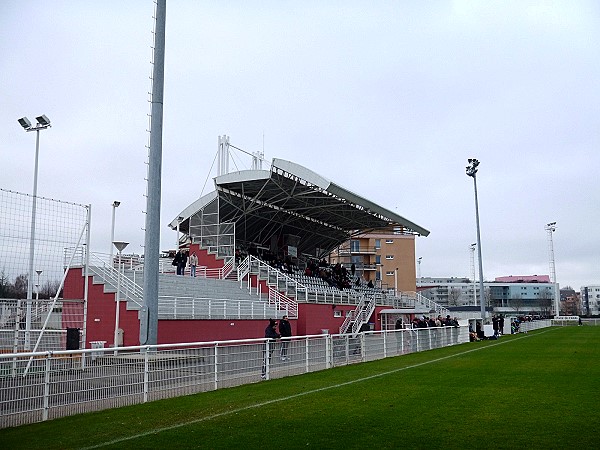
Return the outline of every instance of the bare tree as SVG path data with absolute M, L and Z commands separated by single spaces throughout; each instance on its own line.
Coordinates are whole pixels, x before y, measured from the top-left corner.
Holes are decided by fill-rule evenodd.
M 40 287 L 40 298 L 49 299 L 54 298 L 60 286 L 60 282 L 56 280 L 52 281 L 48 280 L 47 282 Z
M 515 309 L 517 315 L 520 313 L 522 308 L 524 304 L 524 301 L 522 297 L 518 294 L 513 294 L 510 301 L 510 306 L 514 309 Z
M 26 274 L 22 274 L 17 276 L 14 283 L 13 288 L 13 293 L 16 298 L 22 299 L 27 297 L 28 276 Z
M 491 289 L 490 287 L 486 287 L 485 289 L 484 287 L 484 296 L 486 308 L 491 306 L 492 295 L 491 294 Z
M 551 312 L 553 296 L 549 288 L 544 288 L 540 293 L 540 297 L 539 301 L 540 311 L 541 315 L 545 317 L 549 317 Z M 559 313 L 557 311 L 557 316 Z
M 462 293 L 462 291 L 458 288 L 451 288 L 448 294 L 448 302 L 449 306 L 459 306 L 460 304 L 459 300 L 460 300 Z

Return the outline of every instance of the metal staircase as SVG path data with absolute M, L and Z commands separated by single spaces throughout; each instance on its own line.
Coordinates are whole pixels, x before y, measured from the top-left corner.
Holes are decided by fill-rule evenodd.
M 251 275 L 256 276 L 257 282 L 257 294 L 261 295 L 261 287 L 259 281 L 265 281 L 268 287 L 268 301 L 270 305 L 276 306 L 278 310 L 283 311 L 292 319 L 298 319 L 298 302 L 293 298 L 303 294 L 307 295 L 307 288 L 295 280 L 257 258 L 251 255 L 243 261 L 237 267 L 238 280 L 241 288 L 245 277 L 248 290 L 252 290 L 251 283 Z
M 363 325 L 367 323 L 375 310 L 375 302 L 370 299 L 363 298 L 354 311 L 347 315 L 343 323 L 340 327 L 340 334 L 344 334 L 349 333 L 354 334 L 358 333 Z

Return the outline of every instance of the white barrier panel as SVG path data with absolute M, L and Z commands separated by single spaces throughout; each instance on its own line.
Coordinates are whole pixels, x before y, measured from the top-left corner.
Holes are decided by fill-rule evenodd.
M 105 351 L 103 341 L 95 341 L 92 349 L 50 352 L 0 354 L 0 428 L 37 422 L 70 415 L 202 392 L 319 370 L 469 342 L 468 327 L 433 328 L 370 332 L 356 334 L 300 336 L 272 341 L 261 339 L 174 344 L 137 347 L 124 347 Z

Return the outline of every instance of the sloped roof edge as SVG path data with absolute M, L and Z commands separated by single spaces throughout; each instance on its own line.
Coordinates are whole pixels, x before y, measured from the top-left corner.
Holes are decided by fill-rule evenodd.
M 202 208 L 217 198 L 217 191 L 212 191 L 196 200 L 183 210 L 170 222 L 168 226 L 173 229 L 177 229 L 178 219 L 179 217 L 184 218 L 180 221 L 185 221 Z
M 349 201 L 362 207 L 366 210 L 380 215 L 390 220 L 406 227 L 423 236 L 427 236 L 431 233 L 426 229 L 403 217 L 345 188 L 338 184 L 331 181 L 307 168 L 295 163 L 281 159 L 274 158 L 272 165 L 298 177 L 329 192 L 334 195 Z

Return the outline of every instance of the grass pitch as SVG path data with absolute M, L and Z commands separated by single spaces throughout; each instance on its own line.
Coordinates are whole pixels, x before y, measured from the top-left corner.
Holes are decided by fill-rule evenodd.
M 347 449 L 370 448 L 493 448 L 546 449 L 571 447 L 596 448 L 600 439 L 600 327 L 565 327 L 545 329 L 530 333 L 503 337 L 497 341 L 483 341 L 239 387 L 60 419 L 0 431 L 0 443 L 5 449 L 26 448 L 243 448 L 308 448 Z

